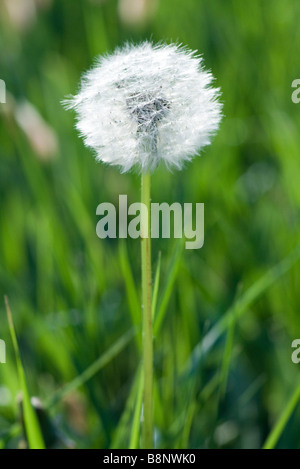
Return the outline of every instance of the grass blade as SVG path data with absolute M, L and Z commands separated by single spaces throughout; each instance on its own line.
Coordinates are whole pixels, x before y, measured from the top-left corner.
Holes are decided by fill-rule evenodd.
M 175 249 L 166 278 L 167 279 L 165 284 L 164 289 L 158 310 L 156 316 L 154 323 L 154 337 L 158 333 L 164 318 L 166 311 L 170 298 L 178 270 L 181 258 L 181 256 L 184 244 L 184 240 L 179 240 Z
M 186 364 L 184 373 L 190 374 L 212 348 L 217 341 L 232 323 L 240 318 L 247 310 L 254 301 L 258 298 L 280 278 L 290 270 L 300 259 L 300 245 L 298 245 L 290 254 L 279 263 L 272 268 L 256 282 L 244 293 L 238 299 L 204 337 L 202 341 L 195 347 L 187 364 Z
M 288 422 L 300 399 L 300 382 L 287 404 L 281 415 L 278 420 L 267 439 L 262 449 L 274 449 Z
M 111 449 L 118 449 L 128 447 L 128 428 L 130 428 L 130 423 L 137 398 L 140 380 L 141 373 L 141 369 L 140 365 L 135 374 L 134 378 L 129 395 L 127 399 L 126 404 L 119 422 L 114 434 L 113 440 L 110 446 Z
M 222 362 L 220 373 L 220 377 L 218 399 L 218 409 L 220 404 L 226 393 L 228 379 L 231 362 L 232 352 L 234 344 L 234 337 L 236 322 L 236 307 L 233 310 L 233 319 L 230 324 L 227 333 L 224 352 Z M 241 284 L 239 284 L 235 297 L 234 304 L 237 305 L 237 300 L 239 297 L 241 288 Z
M 128 256 L 127 248 L 126 243 L 120 241 L 119 246 L 119 251 L 120 263 L 123 276 L 125 283 L 127 297 L 129 309 L 131 316 L 133 325 L 137 327 L 141 325 L 141 302 L 137 293 L 130 264 Z M 141 337 L 139 333 L 136 338 L 139 346 L 141 349 Z
M 62 389 L 58 390 L 45 404 L 47 408 L 55 405 L 62 399 L 70 392 L 76 389 L 81 386 L 89 380 L 121 352 L 129 343 L 135 335 L 137 330 L 132 329 L 128 331 L 119 339 L 105 352 L 96 360 L 84 371 L 73 380 L 65 385 Z
M 160 278 L 161 262 L 161 251 L 159 251 L 158 258 L 157 266 L 155 276 L 153 289 L 152 300 L 152 318 L 154 318 L 156 311 L 157 299 L 158 295 L 159 283 Z
M 5 303 L 11 337 L 16 358 L 17 368 L 20 384 L 22 390 L 23 396 L 23 406 L 24 424 L 29 447 L 31 449 L 45 449 L 45 446 L 41 430 L 39 424 L 37 416 L 31 404 L 29 391 L 27 387 L 24 369 L 22 363 L 15 330 L 11 311 L 8 299 L 5 295 Z
M 138 383 L 136 397 L 136 401 L 134 413 L 133 417 L 133 421 L 132 425 L 131 434 L 129 445 L 129 449 L 138 449 L 139 447 L 140 428 L 141 416 L 142 403 L 143 393 L 143 374 L 141 373 L 141 369 L 139 370 Z

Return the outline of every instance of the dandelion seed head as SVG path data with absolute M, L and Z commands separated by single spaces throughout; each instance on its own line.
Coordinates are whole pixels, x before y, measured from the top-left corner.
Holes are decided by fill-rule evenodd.
M 154 169 L 161 161 L 171 168 L 181 168 L 183 163 L 191 158 L 209 144 L 220 123 L 222 106 L 218 99 L 220 94 L 219 89 L 211 86 L 213 79 L 212 74 L 203 68 L 202 59 L 193 52 L 177 45 L 154 45 L 148 41 L 137 46 L 127 45 L 104 57 L 100 57 L 94 67 L 83 76 L 79 93 L 67 102 L 67 107 L 75 109 L 77 113 L 77 128 L 84 139 L 85 144 L 95 150 L 97 160 L 113 165 L 118 165 L 124 173 L 135 166 L 144 171 Z

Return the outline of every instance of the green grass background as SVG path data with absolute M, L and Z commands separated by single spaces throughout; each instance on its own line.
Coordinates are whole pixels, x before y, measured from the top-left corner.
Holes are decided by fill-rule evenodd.
M 81 73 L 90 67 L 96 55 L 110 52 L 127 40 L 177 41 L 200 51 L 222 90 L 225 116 L 219 133 L 207 150 L 181 171 L 172 173 L 160 167 L 152 177 L 152 201 L 205 203 L 205 245 L 200 251 L 186 251 L 172 239 L 153 242 L 153 271 L 161 258 L 155 329 L 155 439 L 157 448 L 261 448 L 282 415 L 272 447 L 300 449 L 299 365 L 291 363 L 291 342 L 300 336 L 299 242 L 300 164 L 300 106 L 291 102 L 291 82 L 300 76 L 299 56 L 300 42 L 300 3 L 296 0 L 243 1 L 239 0 L 159 0 L 154 15 L 132 25 L 123 21 L 117 1 L 55 0 L 35 2 L 36 14 L 25 27 L 11 20 L 4 2 L 0 3 L 0 78 L 6 81 L 8 102 L 0 106 L 0 294 L 9 298 L 30 395 L 39 397 L 47 408 L 41 418 L 46 446 L 64 447 L 70 443 L 77 448 L 139 448 L 141 387 L 140 372 L 140 332 L 131 332 L 140 322 L 140 248 L 138 240 L 99 240 L 96 235 L 96 206 L 103 201 L 117 203 L 119 194 L 128 194 L 129 202 L 139 201 L 140 182 L 137 173 L 122 175 L 116 169 L 97 164 L 74 130 L 74 115 L 60 106 L 66 95 L 76 92 Z M 0 448 L 12 448 L 24 445 L 17 396 L 20 388 L 4 303 L 0 300 L 0 338 L 6 341 L 8 363 L 0 365 Z M 17 110 L 26 99 L 47 124 L 57 142 L 57 151 L 52 151 L 37 124 L 26 134 L 20 127 Z M 39 135 L 45 148 L 38 150 L 31 141 Z

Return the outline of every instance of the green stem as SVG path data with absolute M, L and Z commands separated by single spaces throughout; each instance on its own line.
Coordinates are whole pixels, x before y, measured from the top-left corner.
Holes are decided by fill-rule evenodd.
M 143 327 L 143 367 L 144 383 L 143 406 L 143 414 L 144 418 L 143 427 L 143 449 L 153 449 L 153 348 L 152 325 L 152 288 L 151 265 L 151 249 L 150 226 L 150 174 L 147 172 L 142 174 L 141 201 L 144 206 L 141 211 L 141 250 L 142 272 L 142 305 Z M 146 207 L 147 211 L 143 208 Z

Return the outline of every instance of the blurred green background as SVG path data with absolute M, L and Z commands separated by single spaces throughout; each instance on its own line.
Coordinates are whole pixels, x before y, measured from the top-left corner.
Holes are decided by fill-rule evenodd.
M 81 73 L 89 68 L 97 55 L 110 52 L 128 40 L 178 41 L 203 54 L 206 66 L 211 69 L 222 92 L 225 118 L 212 145 L 182 171 L 171 173 L 160 167 L 152 178 L 152 201 L 205 202 L 205 245 L 198 251 L 182 250 L 173 239 L 153 242 L 153 267 L 155 271 L 161 251 L 161 268 L 158 295 L 159 320 L 155 332 L 155 439 L 157 448 L 261 448 L 288 403 L 290 407 L 273 447 L 300 449 L 299 366 L 291 362 L 291 341 L 300 337 L 299 230 L 300 176 L 299 156 L 300 138 L 300 105 L 293 104 L 291 82 L 300 76 L 300 3 L 296 0 L 250 0 L 205 0 L 2 0 L 0 4 L 0 77 L 7 85 L 7 103 L 0 105 L 0 339 L 6 340 L 6 364 L 0 364 L 0 448 L 24 446 L 17 397 L 20 388 L 3 299 L 4 293 L 9 297 L 30 394 L 39 397 L 46 407 L 45 439 L 49 447 L 104 448 L 136 448 L 139 444 L 140 396 L 140 335 L 131 336 L 132 327 L 140 322 L 140 241 L 99 240 L 96 235 L 96 206 L 103 201 L 117 203 L 119 194 L 128 194 L 129 202 L 139 201 L 139 175 L 121 175 L 116 169 L 97 164 L 74 130 L 74 114 L 65 111 L 60 103 L 67 95 L 76 93 Z

